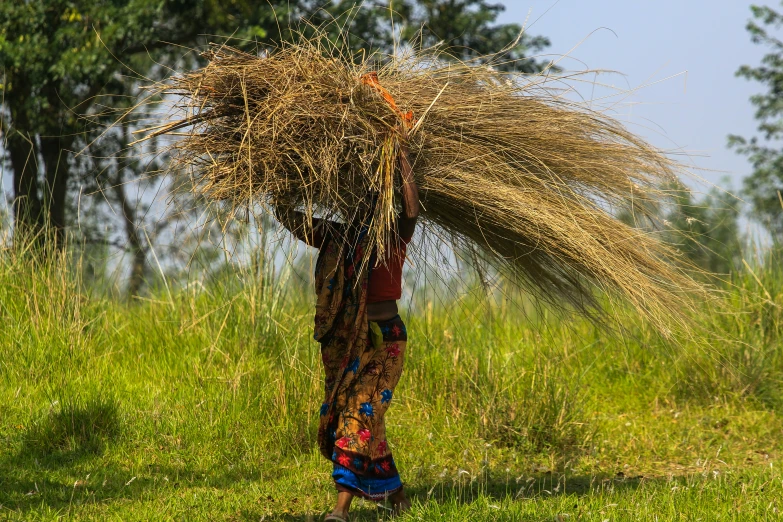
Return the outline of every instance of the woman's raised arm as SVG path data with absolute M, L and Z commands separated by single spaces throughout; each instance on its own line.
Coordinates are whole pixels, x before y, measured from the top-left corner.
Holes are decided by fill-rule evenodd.
M 274 209 L 275 216 L 283 227 L 287 229 L 298 239 L 310 246 L 320 249 L 324 242 L 326 233 L 326 229 L 331 223 L 327 220 L 316 218 L 312 218 L 312 226 L 309 226 L 307 217 L 304 213 L 280 206 L 275 206 Z
M 399 160 L 400 164 L 401 188 L 403 207 L 403 215 L 398 218 L 398 232 L 400 237 L 408 239 L 412 237 L 420 210 L 418 187 L 414 179 L 407 143 L 403 142 L 400 147 L 400 155 Z

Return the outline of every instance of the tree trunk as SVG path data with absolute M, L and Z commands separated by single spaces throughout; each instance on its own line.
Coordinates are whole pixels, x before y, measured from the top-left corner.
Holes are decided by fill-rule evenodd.
M 130 277 L 128 282 L 127 293 L 129 297 L 138 296 L 143 285 L 146 262 L 146 254 L 136 222 L 135 209 L 129 202 L 125 193 L 124 185 L 121 182 L 116 184 L 114 188 L 117 199 L 121 206 L 125 230 L 129 245 L 130 250 L 133 256 Z
M 64 147 L 68 145 L 59 137 L 41 137 L 41 149 L 46 175 L 46 187 L 44 200 L 48 211 L 48 224 L 54 232 L 55 247 L 60 250 L 65 246 L 67 184 L 70 172 L 66 156 L 67 152 Z
M 14 239 L 23 242 L 33 240 L 39 247 L 45 243 L 44 230 L 45 220 L 35 146 L 35 134 L 30 132 L 30 123 L 24 107 L 24 95 L 14 97 L 13 93 L 27 93 L 27 78 L 22 74 L 14 78 L 15 90 L 8 94 L 4 101 L 10 113 L 10 122 L 4 122 L 3 131 L 7 138 L 5 144 L 11 163 L 13 176 Z
M 33 142 L 14 130 L 6 141 L 13 171 L 13 185 L 14 231 L 15 237 L 24 241 L 33 237 L 37 245 L 43 245 L 45 240 L 43 236 L 45 219 L 39 184 L 35 150 Z
M 114 185 L 115 196 L 121 207 L 125 230 L 130 250 L 133 256 L 130 277 L 128 282 L 127 293 L 129 297 L 138 296 L 143 285 L 146 265 L 146 253 L 136 220 L 136 209 L 128 200 L 125 189 L 123 172 L 128 166 L 129 159 L 127 151 L 127 143 L 129 143 L 130 133 L 126 122 L 123 126 L 123 148 L 125 152 L 121 155 L 117 170 L 116 181 Z
M 15 91 L 18 95 L 6 101 L 11 113 L 11 127 L 3 129 L 8 133 L 7 146 L 13 171 L 14 185 L 14 213 L 15 235 L 23 240 L 35 239 L 36 244 L 42 247 L 48 239 L 54 239 L 56 249 L 64 246 L 65 232 L 67 183 L 69 174 L 69 166 L 61 152 L 74 141 L 67 130 L 64 138 L 59 136 L 64 133 L 58 120 L 52 120 L 42 128 L 34 129 L 24 106 L 30 91 L 26 88 L 26 77 L 18 77 Z M 59 102 L 54 89 L 48 89 L 48 97 L 51 107 L 56 107 Z M 39 152 L 44 165 L 39 165 Z M 36 151 L 36 136 L 40 144 Z M 41 181 L 42 170 L 45 175 Z
M 127 291 L 129 297 L 138 296 L 143 285 L 146 262 L 146 254 L 136 222 L 135 208 L 128 201 L 122 181 L 122 177 L 118 174 L 118 182 L 114 187 L 115 195 L 121 207 L 124 222 L 124 226 L 129 245 L 130 250 L 133 256 L 130 276 L 128 284 Z

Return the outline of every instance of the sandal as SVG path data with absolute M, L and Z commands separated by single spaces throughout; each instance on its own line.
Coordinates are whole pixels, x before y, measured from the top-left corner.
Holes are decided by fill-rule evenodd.
M 344 518 L 341 516 L 333 514 L 329 514 L 324 518 L 324 522 L 349 522 L 349 517 Z

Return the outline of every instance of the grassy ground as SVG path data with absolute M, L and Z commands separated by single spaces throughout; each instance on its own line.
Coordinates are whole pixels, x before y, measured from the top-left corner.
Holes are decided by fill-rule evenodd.
M 783 275 L 770 269 L 739 277 L 725 299 L 728 309 L 708 315 L 694 339 L 676 348 L 642 326 L 630 326 L 612 337 L 588 324 L 528 321 L 516 307 L 464 301 L 422 306 L 420 313 L 405 316 L 410 332 L 406 369 L 387 418 L 393 450 L 415 506 L 403 520 L 646 520 L 778 520 L 783 518 L 783 348 Z M 318 350 L 311 338 L 310 298 L 294 284 L 269 284 L 245 274 L 242 285 L 225 282 L 195 289 L 157 293 L 155 298 L 128 305 L 91 295 L 69 262 L 57 259 L 39 265 L 12 252 L 0 256 L 0 519 L 191 520 L 320 520 L 334 500 L 329 467 L 314 447 L 321 389 Z M 384 520 L 385 509 L 360 501 L 353 510 L 358 520 Z

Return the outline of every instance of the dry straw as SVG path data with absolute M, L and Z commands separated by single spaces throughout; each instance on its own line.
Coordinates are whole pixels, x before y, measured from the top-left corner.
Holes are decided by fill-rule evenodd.
M 236 210 L 259 204 L 297 206 L 309 217 L 319 215 L 349 221 L 373 209 L 372 242 L 379 250 L 385 246 L 400 199 L 393 160 L 400 142 L 401 111 L 412 111 L 416 124 L 408 140 L 416 179 L 420 187 L 424 219 L 445 234 L 454 250 L 486 262 L 541 300 L 600 318 L 599 291 L 623 298 L 662 331 L 686 323 L 692 295 L 702 289 L 676 265 L 674 251 L 653 235 L 628 226 L 615 218 L 620 210 L 649 213 L 662 201 L 662 188 L 675 179 L 675 163 L 610 117 L 563 98 L 551 86 L 563 81 L 540 75 L 514 77 L 483 64 L 444 62 L 433 52 L 358 61 L 316 40 L 304 39 L 259 56 L 216 45 L 204 55 L 209 63 L 201 69 L 172 77 L 157 88 L 159 93 L 178 96 L 185 116 L 148 131 L 148 135 L 185 134 L 174 146 L 176 152 L 171 173 L 188 172 L 199 194 Z M 401 110 L 397 111 L 364 78 L 373 71 Z

